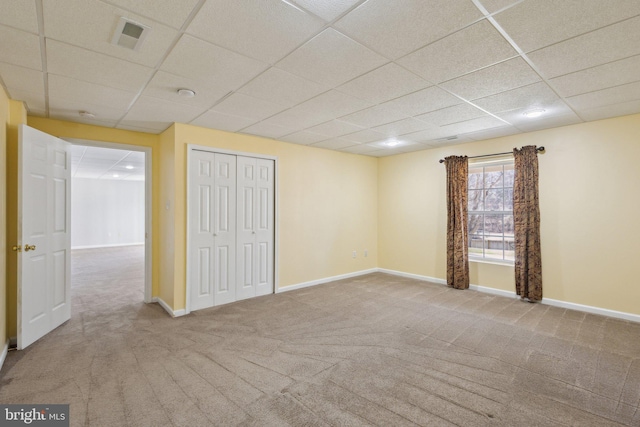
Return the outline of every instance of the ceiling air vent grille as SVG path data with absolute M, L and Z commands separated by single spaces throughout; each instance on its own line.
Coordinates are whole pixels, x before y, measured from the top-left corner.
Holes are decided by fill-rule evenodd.
M 121 17 L 115 30 L 114 35 L 111 41 L 112 44 L 133 50 L 138 51 L 151 29 L 150 27 L 144 25 L 127 19 L 128 18 Z

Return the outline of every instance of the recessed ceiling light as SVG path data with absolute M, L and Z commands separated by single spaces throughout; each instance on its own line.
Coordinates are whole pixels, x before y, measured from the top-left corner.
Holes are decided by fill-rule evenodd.
M 195 91 L 194 91 L 190 89 L 182 88 L 177 90 L 178 95 L 182 98 L 183 98 L 187 99 L 192 98 L 196 95 Z
M 87 111 L 79 111 L 79 115 L 84 118 L 95 118 L 95 114 L 92 113 Z
M 400 144 L 401 142 L 394 138 L 392 138 L 383 144 L 389 147 L 394 147 Z
M 133 169 L 135 168 L 131 165 L 128 165 L 124 167 L 129 170 Z
M 523 115 L 529 118 L 535 118 L 540 116 L 544 114 L 546 110 L 542 109 L 533 109 L 535 110 L 530 110 L 523 113 Z
M 120 176 L 117 174 L 113 174 L 112 177 L 117 178 Z

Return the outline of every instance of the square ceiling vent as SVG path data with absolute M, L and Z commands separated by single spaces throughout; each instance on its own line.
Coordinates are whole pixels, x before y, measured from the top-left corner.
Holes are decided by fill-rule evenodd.
M 121 17 L 118 22 L 111 43 L 118 46 L 137 51 L 139 50 L 143 42 L 152 28 L 128 19 L 127 18 Z

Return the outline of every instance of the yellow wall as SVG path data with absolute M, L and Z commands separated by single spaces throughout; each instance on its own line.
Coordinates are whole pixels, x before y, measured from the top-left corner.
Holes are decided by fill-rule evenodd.
M 293 144 L 247 135 L 236 134 L 176 123 L 175 128 L 175 239 L 175 299 L 174 310 L 184 308 L 186 267 L 186 168 L 187 144 L 204 145 L 222 149 L 277 156 L 278 173 L 276 187 L 278 203 L 277 238 L 280 262 L 276 266 L 281 287 L 377 267 L 377 159 Z M 353 250 L 357 250 L 357 258 L 352 258 Z M 363 250 L 368 250 L 368 257 L 363 257 Z
M 446 279 L 446 207 L 445 170 L 439 159 L 452 154 L 469 156 L 507 151 L 527 145 L 546 146 L 546 153 L 539 156 L 542 260 L 544 297 L 640 315 L 640 289 L 636 265 L 640 254 L 640 228 L 637 223 L 640 212 L 640 199 L 637 195 L 640 182 L 640 115 L 633 115 L 419 152 L 380 159 L 378 180 L 379 240 L 379 267 L 442 279 Z M 514 267 L 470 262 L 471 284 L 505 290 L 514 291 Z
M 6 206 L 7 196 L 6 192 L 7 164 L 6 160 L 7 140 L 7 126 L 9 119 L 9 99 L 2 86 L 0 86 L 0 350 L 8 340 L 7 327 L 6 281 L 7 251 L 8 242 L 6 233 L 7 229 L 6 224 Z

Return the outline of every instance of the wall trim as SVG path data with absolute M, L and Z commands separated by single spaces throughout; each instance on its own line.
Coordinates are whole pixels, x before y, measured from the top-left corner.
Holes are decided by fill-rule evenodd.
M 169 315 L 174 318 L 183 316 L 187 314 L 185 309 L 177 310 L 174 311 L 164 300 L 159 297 L 153 297 L 150 302 L 157 303 L 169 314 Z
M 335 281 L 364 275 L 377 272 L 380 270 L 376 268 L 365 270 L 329 277 L 319 279 L 287 286 L 282 286 L 284 287 L 277 286 L 274 293 L 280 293 L 313 286 L 327 283 Z
M 132 243 L 125 243 L 105 244 L 95 245 L 79 246 L 75 246 L 71 247 L 72 250 L 81 249 L 86 249 L 107 248 L 117 247 L 134 246 L 143 245 L 146 243 L 144 242 L 136 242 Z
M 2 368 L 7 356 L 10 343 L 10 340 L 7 340 L 0 354 L 0 370 L 1 372 Z
M 580 311 L 640 323 L 640 315 L 592 306 L 547 298 L 543 298 L 542 304 Z M 426 281 L 434 283 L 446 285 L 446 280 L 442 279 L 380 268 L 378 271 L 384 273 Z M 469 289 L 484 293 L 511 298 L 519 298 L 517 294 L 513 291 L 509 291 L 482 286 L 470 284 Z

